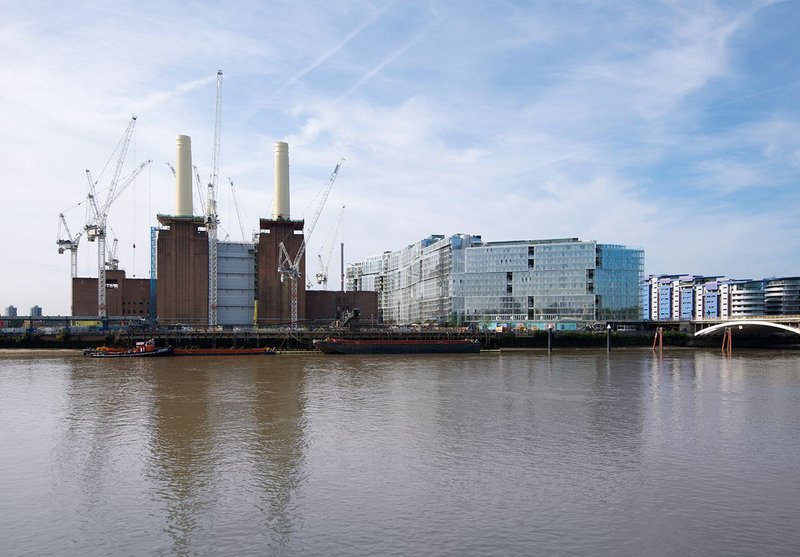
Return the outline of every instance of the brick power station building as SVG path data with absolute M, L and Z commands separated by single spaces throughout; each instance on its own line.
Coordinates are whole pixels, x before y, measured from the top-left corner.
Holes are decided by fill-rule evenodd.
M 156 273 L 153 279 L 126 278 L 124 270 L 109 270 L 106 274 L 107 315 L 111 317 L 156 317 L 158 324 L 183 324 L 204 325 L 209 322 L 209 239 L 205 216 L 194 215 L 192 199 L 191 139 L 182 135 L 177 137 L 176 185 L 177 189 L 175 215 L 157 215 L 160 226 L 156 233 Z M 291 323 L 292 299 L 292 282 L 279 273 L 281 243 L 293 258 L 298 252 L 304 239 L 304 220 L 291 220 L 289 210 L 289 183 L 288 144 L 279 141 L 275 146 L 275 200 L 272 218 L 260 219 L 258 239 L 253 243 L 217 242 L 217 324 L 222 326 L 287 325 Z M 298 264 L 300 277 L 297 281 L 297 323 L 329 323 L 358 308 L 363 316 L 378 316 L 377 294 L 373 292 L 305 291 L 306 266 L 304 254 Z M 97 316 L 97 278 L 74 278 L 72 285 L 72 314 L 76 316 Z

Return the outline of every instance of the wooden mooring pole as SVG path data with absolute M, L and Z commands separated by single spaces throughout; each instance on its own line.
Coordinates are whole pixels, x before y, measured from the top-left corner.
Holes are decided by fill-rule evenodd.
M 726 355 L 732 355 L 732 332 L 731 327 L 726 327 L 724 332 L 722 344 L 722 353 Z
M 659 352 L 663 351 L 663 327 L 658 327 L 655 334 L 652 348 L 655 352 L 657 348 Z

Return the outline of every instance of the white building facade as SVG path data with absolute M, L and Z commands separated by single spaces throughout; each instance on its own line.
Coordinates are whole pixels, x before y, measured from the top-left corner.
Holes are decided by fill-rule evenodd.
M 796 277 L 739 280 L 722 277 L 708 277 L 689 275 L 660 275 L 644 278 L 640 288 L 641 295 L 642 319 L 656 321 L 676 321 L 763 316 L 768 315 L 800 315 L 800 278 Z

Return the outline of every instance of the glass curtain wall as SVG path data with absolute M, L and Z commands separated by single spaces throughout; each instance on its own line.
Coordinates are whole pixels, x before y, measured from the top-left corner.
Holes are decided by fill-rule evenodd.
M 396 252 L 388 252 L 378 259 L 371 258 L 354 266 L 348 273 L 350 289 L 375 288 L 380 294 L 381 314 L 385 323 L 403 324 L 432 322 L 455 325 L 506 322 L 518 323 L 568 320 L 635 319 L 639 316 L 640 284 L 643 277 L 643 251 L 618 245 L 597 244 L 593 241 L 582 242 L 576 238 L 528 241 L 482 242 L 481 236 L 459 235 L 448 237 L 432 236 Z

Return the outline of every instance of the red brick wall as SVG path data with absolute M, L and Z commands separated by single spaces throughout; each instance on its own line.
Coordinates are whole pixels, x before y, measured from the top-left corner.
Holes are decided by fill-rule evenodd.
M 106 270 L 106 304 L 108 316 L 128 316 L 147 317 L 150 303 L 150 279 L 128 279 L 124 270 Z M 81 316 L 98 316 L 97 297 L 97 278 L 89 278 L 80 277 L 72 279 L 72 315 Z
M 261 325 L 291 324 L 291 281 L 287 279 L 283 283 L 277 270 L 279 265 L 279 246 L 282 241 L 286 247 L 290 257 L 295 258 L 303 240 L 303 221 L 261 219 L 258 246 L 258 320 Z M 305 264 L 305 254 L 300 263 L 301 278 L 298 282 L 298 320 L 303 321 L 306 315 Z
M 207 322 L 208 316 L 208 237 L 206 231 L 198 229 L 202 226 L 202 220 L 164 217 L 161 222 L 170 228 L 158 231 L 157 248 L 157 315 L 159 322 L 182 321 L 189 323 Z

